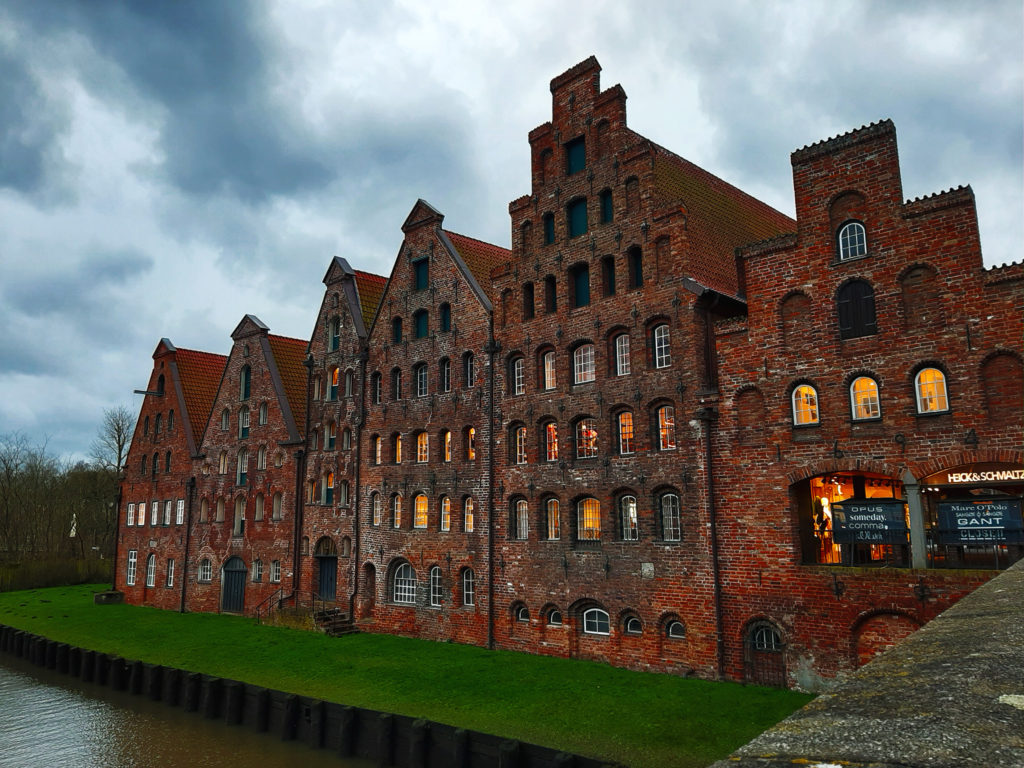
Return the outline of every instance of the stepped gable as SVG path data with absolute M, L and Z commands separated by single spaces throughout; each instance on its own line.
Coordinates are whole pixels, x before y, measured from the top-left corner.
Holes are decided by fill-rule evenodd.
M 363 320 L 365 327 L 369 332 L 387 283 L 387 277 L 354 269 Z
M 268 333 L 270 348 L 281 379 L 285 394 L 300 436 L 305 434 L 305 410 L 307 376 L 303 364 L 306 354 L 308 341 Z
M 511 250 L 447 230 L 442 230 L 446 235 L 478 283 L 489 296 L 492 290 L 491 281 L 492 271 L 502 266 L 510 261 L 512 256 Z
M 687 217 L 687 231 L 690 243 L 690 262 L 693 268 L 693 276 L 718 291 L 734 296 L 739 292 L 734 258 L 735 248 L 796 231 L 796 221 L 689 161 L 657 145 L 652 144 L 656 201 L 662 206 L 683 203 Z
M 796 150 L 791 155 L 791 162 L 794 164 L 850 147 L 864 141 L 869 141 L 886 134 L 895 135 L 895 126 L 891 119 L 887 118 L 827 139 L 816 142 Z
M 175 353 L 175 359 L 178 369 L 188 418 L 198 447 L 209 419 L 227 361 L 227 356 L 194 350 L 178 348 Z

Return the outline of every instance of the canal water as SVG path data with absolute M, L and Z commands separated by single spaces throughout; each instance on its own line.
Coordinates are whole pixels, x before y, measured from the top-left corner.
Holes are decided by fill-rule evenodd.
M 278 738 L 219 721 L 210 721 L 197 714 L 56 673 L 9 656 L 0 656 L 0 768 L 194 768 L 198 765 L 247 765 L 262 768 L 283 768 L 301 765 L 307 768 L 366 768 L 368 761 L 341 759 L 328 750 L 315 750 L 299 742 L 282 743 Z

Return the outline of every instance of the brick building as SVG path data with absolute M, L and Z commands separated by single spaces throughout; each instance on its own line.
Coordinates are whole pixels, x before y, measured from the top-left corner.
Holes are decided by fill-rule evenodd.
M 184 544 L 122 521 L 121 549 L 183 559 L 190 576 L 177 604 L 128 588 L 129 600 L 185 609 L 248 611 L 271 597 L 302 603 L 316 595 L 349 613 L 361 629 L 598 660 L 635 668 L 812 687 L 894 643 L 1021 554 L 1020 498 L 1024 492 L 1021 351 L 1024 334 L 1024 264 L 984 269 L 970 188 L 904 202 L 893 125 L 885 121 L 794 152 L 795 221 L 627 128 L 624 89 L 600 90 L 600 66 L 592 57 L 551 81 L 552 119 L 529 133 L 532 189 L 510 204 L 511 251 L 445 230 L 441 213 L 422 200 L 413 205 L 390 277 L 361 273 L 335 257 L 324 279 L 326 290 L 309 343 L 275 337 L 251 315 L 238 328 L 203 435 L 163 481 L 197 489 Z M 152 486 L 128 473 L 124 500 L 153 496 Z M 238 456 L 264 449 L 271 462 L 244 473 Z M 130 453 L 130 470 L 153 452 L 144 438 Z M 242 432 L 242 412 L 259 406 L 260 424 Z M 139 421 L 152 417 L 159 398 L 148 394 Z M 255 570 L 274 562 L 280 585 Z

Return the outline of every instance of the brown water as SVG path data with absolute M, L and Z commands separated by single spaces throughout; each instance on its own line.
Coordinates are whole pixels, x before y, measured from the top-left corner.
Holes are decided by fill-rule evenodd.
M 195 768 L 203 765 L 232 764 L 262 768 L 328 768 L 363 768 L 371 764 L 365 761 L 343 760 L 327 750 L 314 750 L 301 743 L 282 743 L 278 738 L 221 722 L 205 720 L 202 716 L 136 696 L 91 684 L 28 664 L 23 660 L 5 656 L 0 657 L 0 768 L 163 768 Z

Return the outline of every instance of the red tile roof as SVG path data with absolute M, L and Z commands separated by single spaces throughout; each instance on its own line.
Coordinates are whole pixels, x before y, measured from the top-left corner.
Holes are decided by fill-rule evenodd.
M 303 363 L 309 341 L 268 334 L 270 348 L 284 387 L 285 394 L 300 435 L 305 436 L 306 394 L 307 376 Z
M 473 275 L 484 291 L 489 295 L 492 289 L 491 272 L 511 260 L 512 254 L 511 250 L 473 238 L 449 231 L 444 231 Z
M 224 369 L 228 359 L 226 356 L 194 350 L 178 348 L 175 353 L 175 360 L 179 374 L 189 423 L 194 440 L 198 446 L 207 425 L 217 394 Z
M 685 159 L 651 142 L 654 153 L 654 169 L 655 201 L 658 206 L 682 205 L 686 209 L 689 241 L 689 263 L 693 272 L 692 277 L 703 284 L 730 295 L 736 295 L 738 290 L 734 248 L 782 234 L 797 231 L 794 220 Z
M 369 331 L 389 278 L 371 273 L 355 270 L 355 278 L 365 327 Z

